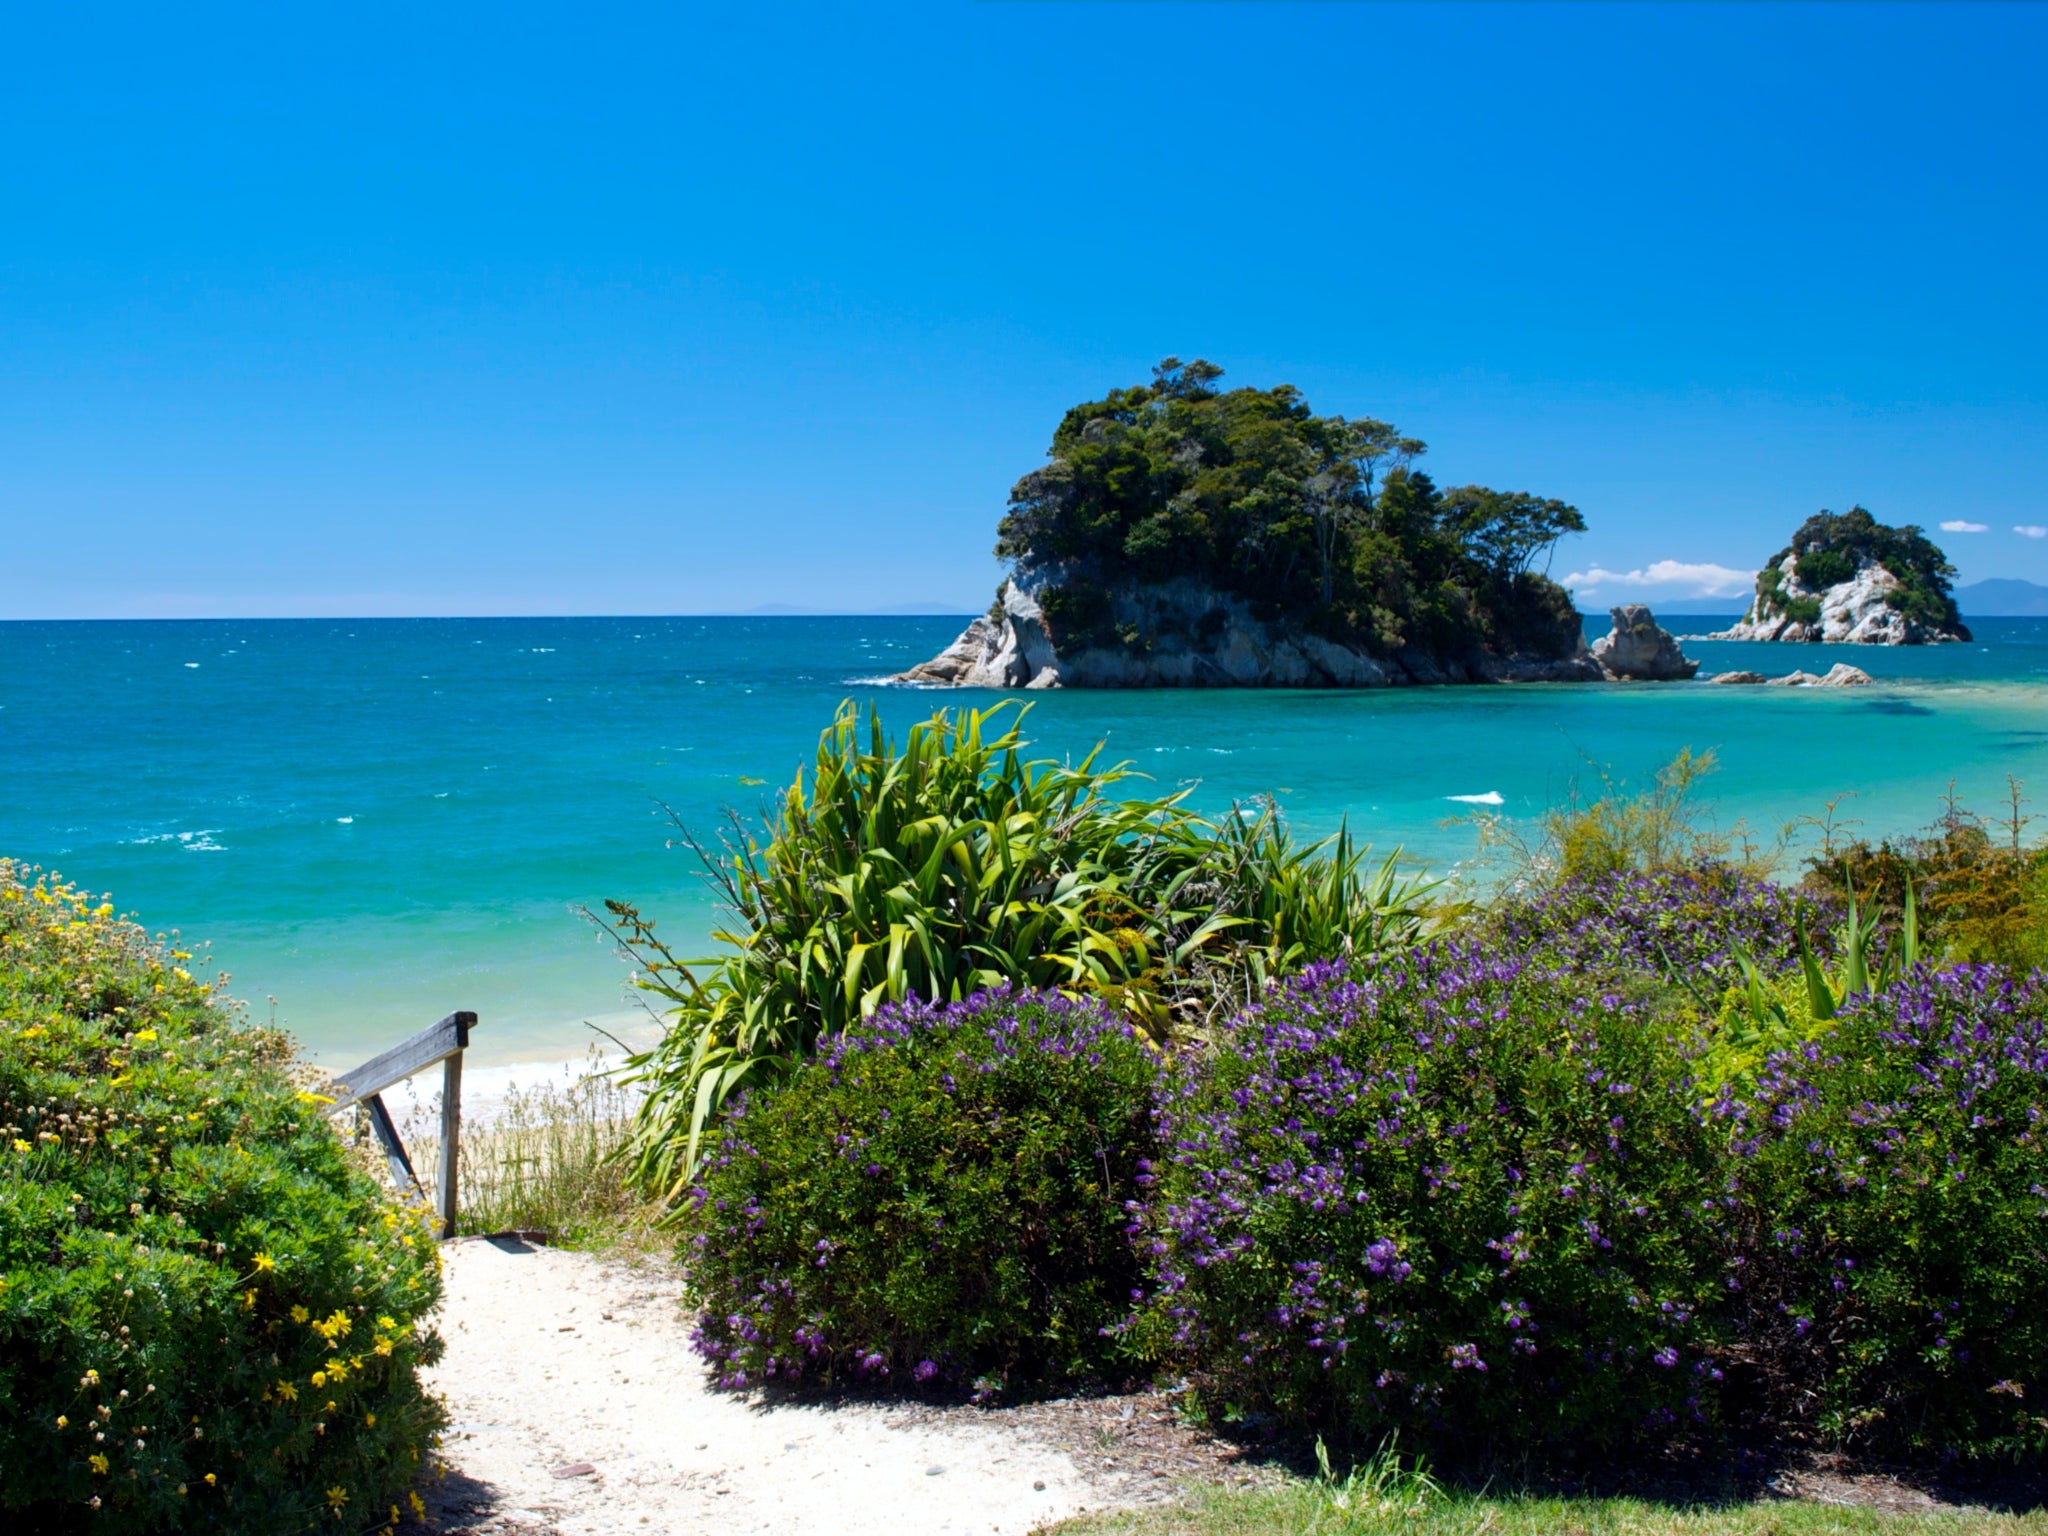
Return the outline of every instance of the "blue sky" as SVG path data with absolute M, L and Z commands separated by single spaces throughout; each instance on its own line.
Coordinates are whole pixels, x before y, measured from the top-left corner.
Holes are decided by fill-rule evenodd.
M 1428 440 L 1435 474 L 1572 499 L 1593 528 L 1557 556 L 1588 600 L 1690 595 L 1757 566 L 1807 513 L 1860 501 L 1886 520 L 1985 525 L 1940 536 L 1965 577 L 2048 577 L 2048 527 L 2046 10 L 2040 8 L 934 4 L 879 7 L 47 7 L 14 15 L 0 66 L 0 616 L 666 612 L 983 603 L 997 575 L 989 549 L 1009 484 L 1040 460 L 1058 413 L 1173 354 L 1213 358 L 1239 383 L 1295 382 L 1320 410 L 1381 416 Z

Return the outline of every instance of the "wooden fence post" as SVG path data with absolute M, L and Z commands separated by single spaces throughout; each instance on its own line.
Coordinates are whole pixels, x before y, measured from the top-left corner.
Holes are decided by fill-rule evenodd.
M 437 1178 L 437 1187 L 441 1217 L 441 1236 L 445 1239 L 455 1235 L 458 1210 L 458 1175 L 462 1065 L 462 1053 L 458 1051 L 447 1058 L 444 1064 L 441 1138 Z
M 398 1184 L 418 1190 L 418 1179 L 380 1096 L 382 1090 L 437 1063 L 443 1064 L 443 1096 L 437 1182 L 437 1203 L 441 1237 L 453 1237 L 459 1212 L 458 1186 L 462 1058 L 478 1016 L 474 1012 L 459 1011 L 333 1081 L 332 1113 L 357 1105 L 369 1112 L 372 1126 Z

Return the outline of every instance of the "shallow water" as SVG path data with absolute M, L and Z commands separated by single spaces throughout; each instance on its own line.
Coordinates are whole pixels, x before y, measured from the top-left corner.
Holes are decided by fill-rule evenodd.
M 687 853 L 667 847 L 663 804 L 708 830 L 725 804 L 750 813 L 807 755 L 839 699 L 872 699 L 899 728 L 944 702 L 992 702 L 995 695 L 942 695 L 859 684 L 935 652 L 962 623 L 945 618 L 581 619 L 0 623 L 0 732 L 8 769 L 0 799 L 0 853 L 55 867 L 159 927 L 210 940 L 238 995 L 295 1030 L 321 1058 L 340 1066 L 460 1006 L 482 1015 L 476 1047 L 487 1060 L 570 1059 L 591 1039 L 581 1020 L 644 1039 L 610 947 L 570 910 L 614 895 L 640 901 L 686 953 L 704 939 L 712 920 Z M 1824 692 L 1676 686 L 1541 686 L 1352 692 L 1059 693 L 1034 696 L 1029 732 L 1048 756 L 1081 752 L 1094 743 L 1210 810 L 1269 791 L 1303 830 L 1332 830 L 1345 816 L 1364 836 L 1442 869 L 1472 853 L 1471 796 L 1501 796 L 1501 813 L 1525 816 L 1610 772 L 1641 780 L 1680 748 L 1715 749 L 1723 766 L 1707 787 L 1723 824 L 1742 818 L 1767 834 L 1849 791 L 1843 812 L 1876 833 L 1925 825 L 1952 777 L 1967 800 L 1987 809 L 2003 797 L 2006 772 L 2048 787 L 2048 620 L 1978 620 L 1976 644 L 1894 650 L 1687 643 L 1707 672 L 1745 667 L 1774 674 L 1848 658 L 1880 680 L 1876 688 Z

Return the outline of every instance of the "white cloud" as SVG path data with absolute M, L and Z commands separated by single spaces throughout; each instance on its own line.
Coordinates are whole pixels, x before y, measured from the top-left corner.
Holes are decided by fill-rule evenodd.
M 2013 531 L 2021 536 L 2033 539 L 2048 538 L 2048 528 L 2040 525 L 2015 525 Z
M 1942 521 L 1939 526 L 1942 531 L 1953 533 L 1981 533 L 1989 530 L 1987 524 L 1958 519 Z
M 1586 572 L 1575 572 L 1565 578 L 1564 585 L 1587 596 L 1604 586 L 1618 586 L 1626 588 L 1671 587 L 1686 589 L 1676 594 L 1684 596 L 1732 596 L 1749 594 L 1753 587 L 1756 573 L 1709 563 L 1690 563 L 1666 559 L 1655 562 L 1645 568 L 1622 572 L 1612 571 L 1596 565 Z

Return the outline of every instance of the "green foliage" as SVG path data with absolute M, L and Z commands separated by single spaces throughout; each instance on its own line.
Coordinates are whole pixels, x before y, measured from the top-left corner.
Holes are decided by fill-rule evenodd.
M 955 1004 L 890 1007 L 858 1023 L 772 1095 L 746 1101 L 726 1122 L 684 1209 L 689 1282 L 704 1315 L 697 1342 L 730 1386 L 772 1379 L 1005 1391 L 1097 1378 L 1116 1369 L 1128 1351 L 1112 1333 L 1143 1273 L 1132 1212 L 1151 1176 L 1153 1055 L 1101 1006 L 1047 994 L 996 992 Z
M 1822 511 L 1803 523 L 1788 546 L 1774 555 L 1759 578 L 1758 590 L 1767 610 L 1773 608 L 1805 624 L 1819 621 L 1820 607 L 1817 597 L 1791 599 L 1782 595 L 1783 562 L 1795 557 L 1799 582 L 1813 594 L 1854 578 L 1863 562 L 1872 561 L 1887 569 L 1900 583 L 1886 601 L 1908 618 L 1933 628 L 1962 629 L 1951 589 L 1956 573 L 1944 554 L 1916 524 L 1894 528 L 1877 522 L 1870 512 L 1857 505 L 1843 514 Z
M 1312 1484 L 1316 1508 L 1300 1529 L 1307 1531 L 1348 1529 L 1371 1522 L 1412 1522 L 1445 1497 L 1445 1490 L 1429 1471 L 1426 1457 L 1405 1461 L 1395 1449 L 1396 1441 L 1392 1436 L 1371 1456 L 1350 1466 L 1342 1477 L 1336 1475 L 1326 1443 L 1319 1436 L 1315 1445 L 1317 1475 Z
M 1862 915 L 1852 891 L 1839 932 L 1824 952 L 1818 952 L 1808 933 L 1805 912 L 1794 910 L 1793 927 L 1799 965 L 1796 973 L 1774 969 L 1738 945 L 1734 952 L 1743 972 L 1743 985 L 1729 988 L 1694 1073 L 1709 1102 L 1734 1085 L 1748 1092 L 1760 1067 L 1780 1052 L 1793 1051 L 1830 1033 L 1839 1013 L 1852 999 L 1887 990 L 1920 963 L 1918 905 L 1911 886 L 1906 889 L 1901 928 L 1893 943 L 1881 943 L 1878 914 Z M 1840 957 L 1831 967 L 1827 955 Z
M 1877 842 L 1839 836 L 1831 819 L 1824 827 L 1823 847 L 1808 860 L 1807 886 L 1834 895 L 1860 894 L 1893 925 L 1902 922 L 1908 895 L 1916 895 L 1921 940 L 1929 955 L 1956 961 L 1998 963 L 2020 972 L 2048 964 L 2048 850 L 2026 841 L 2027 815 L 2020 781 L 2009 778 L 2009 803 L 1994 823 L 1962 806 L 1951 791 L 1935 824 L 1915 836 Z
M 1220 368 L 1168 358 L 1152 381 L 1070 409 L 1055 431 L 1047 465 L 1018 481 L 999 531 L 998 555 L 1061 571 L 1060 581 L 1040 593 L 1046 622 L 1061 645 L 1071 650 L 1144 644 L 1145 635 L 1120 633 L 1110 622 L 1106 592 L 1119 586 L 1187 577 L 1250 602 L 1255 613 L 1387 652 L 1412 644 L 1567 654 L 1580 640 L 1580 622 L 1563 590 L 1530 568 L 1560 537 L 1585 529 L 1578 510 L 1558 500 L 1470 485 L 1444 493 L 1409 467 L 1425 446 L 1380 420 L 1315 416 L 1295 387 L 1217 389 Z
M 813 770 L 785 792 L 771 828 L 735 834 L 722 856 L 704 858 L 736 924 L 716 935 L 726 951 L 706 961 L 676 958 L 632 905 L 611 901 L 609 929 L 638 964 L 637 984 L 673 1003 L 673 1028 L 632 1069 L 648 1090 L 631 1146 L 639 1178 L 669 1196 L 688 1178 L 718 1107 L 740 1089 L 771 1086 L 818 1046 L 882 1005 L 915 997 L 950 1001 L 1004 982 L 1103 996 L 1161 1040 L 1244 990 L 1243 975 L 1282 975 L 1314 956 L 1410 942 L 1422 929 L 1428 885 L 1398 878 L 1390 861 L 1373 871 L 1347 833 L 1304 847 L 1284 833 L 1270 808 L 1248 828 L 1235 816 L 1218 828 L 1169 799 L 1118 799 L 1126 768 L 1032 760 L 1006 704 L 984 712 L 940 713 L 912 728 L 899 750 L 872 713 L 865 722 L 847 705 L 821 739 Z
M 105 904 L 0 860 L 0 1509 L 9 1528 L 51 1532 L 273 1532 L 377 1526 L 393 1520 L 444 1417 L 417 1376 L 440 1348 L 424 1321 L 439 1297 L 438 1258 L 425 1214 L 396 1207 L 336 1136 L 317 1096 L 293 1088 L 287 1040 L 234 1022 L 206 986 Z
M 1402 949 L 1417 943 L 1456 910 L 1431 903 L 1442 882 L 1400 874 L 1398 850 L 1372 866 L 1370 846 L 1355 841 L 1347 828 L 1313 844 L 1301 844 L 1288 832 L 1273 802 L 1240 807 L 1219 822 L 1191 822 L 1182 827 L 1197 875 L 1182 891 L 1184 898 L 1229 920 L 1191 961 L 1197 986 L 1177 988 L 1176 1007 L 1209 1026 L 1218 1022 L 1224 1009 L 1254 1003 L 1268 985 L 1316 961 Z
M 2048 1514 L 2037 1508 L 2014 1514 L 1959 1504 L 1917 1512 L 1788 1498 L 1780 1491 L 1758 1500 L 1729 1497 L 1726 1490 L 1707 1481 L 1701 1498 L 1580 1497 L 1454 1487 L 1416 1507 L 1398 1500 L 1393 1509 L 1333 1509 L 1327 1486 L 1317 1479 L 1285 1480 L 1192 1490 L 1184 1501 L 1094 1512 L 1047 1527 L 1046 1536 L 1711 1536 L 2041 1536 L 2048 1531 Z

